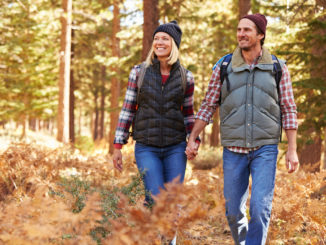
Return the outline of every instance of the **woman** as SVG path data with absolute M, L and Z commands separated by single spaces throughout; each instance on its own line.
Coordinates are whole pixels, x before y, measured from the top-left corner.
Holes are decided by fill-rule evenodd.
M 184 179 L 187 158 L 185 154 L 186 142 L 186 136 L 189 135 L 194 124 L 193 105 L 194 80 L 191 72 L 180 66 L 179 59 L 179 47 L 181 40 L 182 32 L 176 21 L 160 25 L 154 32 L 152 46 L 145 63 L 146 68 L 140 88 L 138 88 L 140 73 L 142 64 L 134 66 L 130 73 L 127 91 L 116 131 L 114 142 L 115 147 L 113 157 L 114 166 L 120 171 L 123 169 L 121 149 L 123 144 L 127 143 L 130 125 L 134 122 L 133 129 L 133 137 L 136 142 L 135 147 L 135 155 L 137 166 L 140 172 L 144 174 L 143 180 L 147 195 L 145 199 L 147 205 L 153 204 L 153 200 L 150 195 L 157 195 L 160 188 L 164 188 L 164 184 L 179 176 L 181 184 Z M 181 72 L 185 71 L 185 77 Z M 186 85 L 183 89 L 183 83 Z

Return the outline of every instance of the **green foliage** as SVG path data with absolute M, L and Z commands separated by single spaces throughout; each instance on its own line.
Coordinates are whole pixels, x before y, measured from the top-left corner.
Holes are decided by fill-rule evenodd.
M 119 208 L 118 204 L 120 199 L 121 194 L 125 195 L 129 199 L 129 204 L 134 205 L 139 198 L 144 198 L 145 192 L 142 183 L 142 175 L 132 176 L 132 181 L 129 185 L 121 187 L 122 188 L 115 187 L 112 189 L 106 189 L 98 190 L 101 194 L 103 203 L 102 204 L 104 212 L 103 220 L 100 222 L 99 226 L 91 231 L 91 235 L 100 245 L 100 237 L 106 237 L 110 232 L 105 225 L 109 225 L 108 218 L 115 219 L 119 217 L 123 216 L 123 214 Z
M 60 184 L 61 185 L 65 188 L 65 191 L 71 194 L 75 200 L 75 202 L 73 206 L 72 212 L 77 213 L 78 213 L 84 208 L 85 204 L 84 202 L 87 194 L 89 193 L 90 189 L 90 185 L 88 182 L 80 180 L 79 178 L 74 176 L 70 179 L 63 178 Z
M 236 37 L 237 13 L 232 0 L 220 1 L 208 0 L 210 1 L 192 0 L 186 1 L 182 0 L 176 1 L 171 0 L 167 1 L 160 1 L 159 4 L 161 22 L 170 21 L 176 18 L 183 32 L 180 48 L 180 59 L 183 65 L 193 72 L 195 79 L 195 111 L 197 111 L 205 94 L 208 83 L 212 72 L 212 68 L 217 61 L 224 55 L 233 51 L 236 46 Z
M 279 48 L 279 53 L 286 56 L 293 71 L 293 84 L 295 91 L 297 105 L 299 114 L 299 118 L 303 119 L 300 125 L 299 130 L 300 147 L 311 142 L 315 134 L 321 134 L 326 126 L 326 109 L 324 105 L 324 99 L 326 95 L 326 75 L 325 71 L 326 61 L 326 14 L 319 6 L 305 1 L 300 1 L 289 7 L 294 11 L 297 11 L 297 15 L 291 17 L 289 25 L 297 29 L 292 38 L 286 44 Z M 310 134 L 312 128 L 315 133 Z
M 59 186 L 63 187 L 65 192 L 69 193 L 73 198 L 75 200 L 72 206 L 72 212 L 74 213 L 78 213 L 84 208 L 85 204 L 86 195 L 90 192 L 90 185 L 88 182 L 80 180 L 79 177 L 73 176 L 70 177 L 72 178 L 62 178 L 58 184 Z M 65 196 L 64 192 L 52 190 L 50 192 L 51 195 L 55 195 L 61 197 L 61 198 L 65 198 Z
M 86 197 L 89 193 L 96 192 L 100 193 L 102 206 L 104 213 L 102 219 L 97 227 L 90 231 L 90 234 L 95 241 L 100 244 L 101 239 L 107 236 L 111 231 L 107 228 L 110 227 L 109 219 L 115 219 L 119 217 L 123 216 L 123 214 L 119 208 L 118 203 L 119 205 L 120 195 L 125 195 L 128 199 L 130 205 L 135 205 L 137 200 L 144 197 L 145 192 L 142 183 L 142 175 L 138 175 L 132 177 L 131 183 L 125 186 L 119 187 L 95 188 L 91 188 L 91 183 L 80 179 L 79 177 L 73 176 L 69 178 L 62 178 L 58 184 L 58 185 L 64 189 L 61 191 L 51 190 L 50 194 L 58 196 L 62 198 L 67 198 L 71 196 L 74 201 L 72 204 L 72 213 L 80 213 L 85 206 Z M 71 234 L 64 234 L 61 239 L 67 239 L 71 238 Z
M 52 86 L 56 85 L 57 75 L 56 57 L 55 53 L 59 50 L 55 42 L 57 38 L 56 31 L 58 28 L 58 21 L 55 16 L 56 9 L 49 5 L 47 1 L 33 1 L 33 3 L 26 1 L 13 2 L 5 1 L 0 2 L 0 14 L 2 21 L 0 28 L 1 35 L 0 40 L 1 45 L 0 52 L 1 59 L 0 66 L 0 109 L 2 112 L 0 115 L 0 120 L 9 119 L 20 121 L 25 117 L 35 118 L 36 117 L 46 119 L 53 116 L 55 114 L 57 90 Z M 49 97 L 56 101 L 49 100 Z
M 112 21 L 113 17 L 112 8 L 112 1 L 105 2 L 101 1 L 90 1 L 92 2 L 75 1 L 73 7 L 75 10 L 73 16 L 75 29 L 73 38 L 74 48 L 74 58 L 72 64 L 72 68 L 74 71 L 76 91 L 76 97 L 75 106 L 83 111 L 83 115 L 88 116 L 94 112 L 95 108 L 99 106 L 99 100 L 102 93 L 105 97 L 106 112 L 110 112 L 110 105 L 109 100 L 111 88 L 111 84 L 110 79 L 117 76 L 121 83 L 122 95 L 126 87 L 129 73 L 132 67 L 136 64 L 140 62 L 140 54 L 142 38 L 141 33 L 141 26 L 129 25 L 121 25 L 121 30 L 118 34 L 120 41 L 120 54 L 121 58 L 112 57 L 112 41 L 111 37 L 112 33 Z M 114 71 L 115 66 L 119 69 L 119 75 Z M 121 14 L 122 19 L 126 14 Z
M 11 121 L 21 122 L 31 119 L 53 121 L 57 113 L 60 38 L 61 30 L 60 16 L 62 11 L 60 2 L 51 0 L 19 1 L 2 0 L 0 4 L 0 33 L 0 121 Z M 120 41 L 120 59 L 112 56 L 112 39 L 113 1 L 95 0 L 74 0 L 73 5 L 73 34 L 72 39 L 73 49 L 72 68 L 75 86 L 75 118 L 81 122 L 76 130 L 80 131 L 86 127 L 91 128 L 94 113 L 100 106 L 101 95 L 105 103 L 105 126 L 110 123 L 107 115 L 117 108 L 111 108 L 110 102 L 111 90 L 111 79 L 116 76 L 121 84 L 119 103 L 121 107 L 126 90 L 129 72 L 133 66 L 140 63 L 142 44 L 142 23 L 137 19 L 142 18 L 142 0 L 137 0 L 134 9 L 129 9 L 127 1 L 120 1 L 121 30 L 118 34 Z M 252 0 L 251 5 L 251 13 L 259 12 L 267 15 L 268 25 L 265 44 L 273 53 L 286 60 L 292 77 L 296 101 L 301 121 L 299 136 L 303 144 L 311 139 L 312 134 L 307 134 L 307 130 L 313 128 L 316 134 L 320 134 L 326 128 L 326 113 L 323 99 L 326 95 L 325 52 L 326 39 L 325 26 L 325 8 L 324 1 L 306 1 Z M 213 66 L 220 57 L 233 51 L 237 44 L 236 37 L 236 28 L 238 21 L 238 0 L 168 0 L 159 2 L 160 22 L 166 22 L 174 19 L 178 21 L 183 33 L 180 49 L 180 58 L 183 65 L 193 72 L 195 79 L 195 112 L 197 112 L 207 89 Z M 82 150 L 93 149 L 92 139 L 77 136 L 76 147 Z

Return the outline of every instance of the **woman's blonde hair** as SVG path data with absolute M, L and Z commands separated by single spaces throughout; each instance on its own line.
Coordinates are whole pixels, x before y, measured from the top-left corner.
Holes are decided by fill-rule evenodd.
M 171 37 L 172 48 L 171 49 L 170 55 L 167 59 L 167 61 L 169 65 L 173 65 L 179 58 L 179 50 L 173 38 Z M 150 65 L 152 65 L 152 61 L 153 61 L 155 57 L 155 53 L 153 48 L 153 44 L 152 42 L 151 48 L 145 61 L 147 68 Z

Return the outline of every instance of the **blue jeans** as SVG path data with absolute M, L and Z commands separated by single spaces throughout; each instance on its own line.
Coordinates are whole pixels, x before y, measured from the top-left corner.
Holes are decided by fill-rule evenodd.
M 161 148 L 157 147 L 149 146 L 139 143 L 135 143 L 135 156 L 137 165 L 139 172 L 144 174 L 143 179 L 146 192 L 145 202 L 149 205 L 153 204 L 153 200 L 150 195 L 156 195 L 160 192 L 160 188 L 164 189 L 164 184 L 170 182 L 175 178 L 179 176 L 180 178 L 180 183 L 182 183 L 184 179 L 185 172 L 187 160 L 185 152 L 186 142 L 182 142 L 175 145 Z
M 265 244 L 270 219 L 275 182 L 276 168 L 278 149 L 277 145 L 266 145 L 261 147 L 257 150 L 251 151 L 247 154 L 236 153 L 224 148 L 223 155 L 224 187 L 224 195 L 226 203 L 226 215 L 235 244 L 239 245 L 261 245 Z M 250 206 L 250 218 L 249 225 L 246 215 L 246 203 L 249 192 L 249 178 L 250 174 L 252 178 L 252 182 Z

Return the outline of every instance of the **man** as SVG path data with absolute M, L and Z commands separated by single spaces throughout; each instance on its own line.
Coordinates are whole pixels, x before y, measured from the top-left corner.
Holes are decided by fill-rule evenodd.
M 188 159 L 193 159 L 197 153 L 197 147 L 195 139 L 209 122 L 217 106 L 220 106 L 220 120 L 221 142 L 224 147 L 223 154 L 224 188 L 224 195 L 226 203 L 226 215 L 235 244 L 241 244 L 252 245 L 265 244 L 271 212 L 275 181 L 276 165 L 278 150 L 277 145 L 279 141 L 281 130 L 281 123 L 285 131 L 288 141 L 288 150 L 286 156 L 286 164 L 290 174 L 298 168 L 298 158 L 296 150 L 296 137 L 297 125 L 296 106 L 294 102 L 292 87 L 289 73 L 284 61 L 279 60 L 282 70 L 282 74 L 278 90 L 273 69 L 273 62 L 271 54 L 263 45 L 266 31 L 267 21 L 264 15 L 258 14 L 244 16 L 240 21 L 237 28 L 237 37 L 238 45 L 227 68 L 227 74 L 228 78 L 221 82 L 220 75 L 221 59 L 214 70 L 209 84 L 207 93 L 199 111 L 196 116 L 196 121 L 188 142 L 186 152 Z M 249 192 L 249 178 L 250 174 L 252 178 L 252 187 L 250 205 L 250 220 L 249 224 L 246 215 L 246 202 Z

